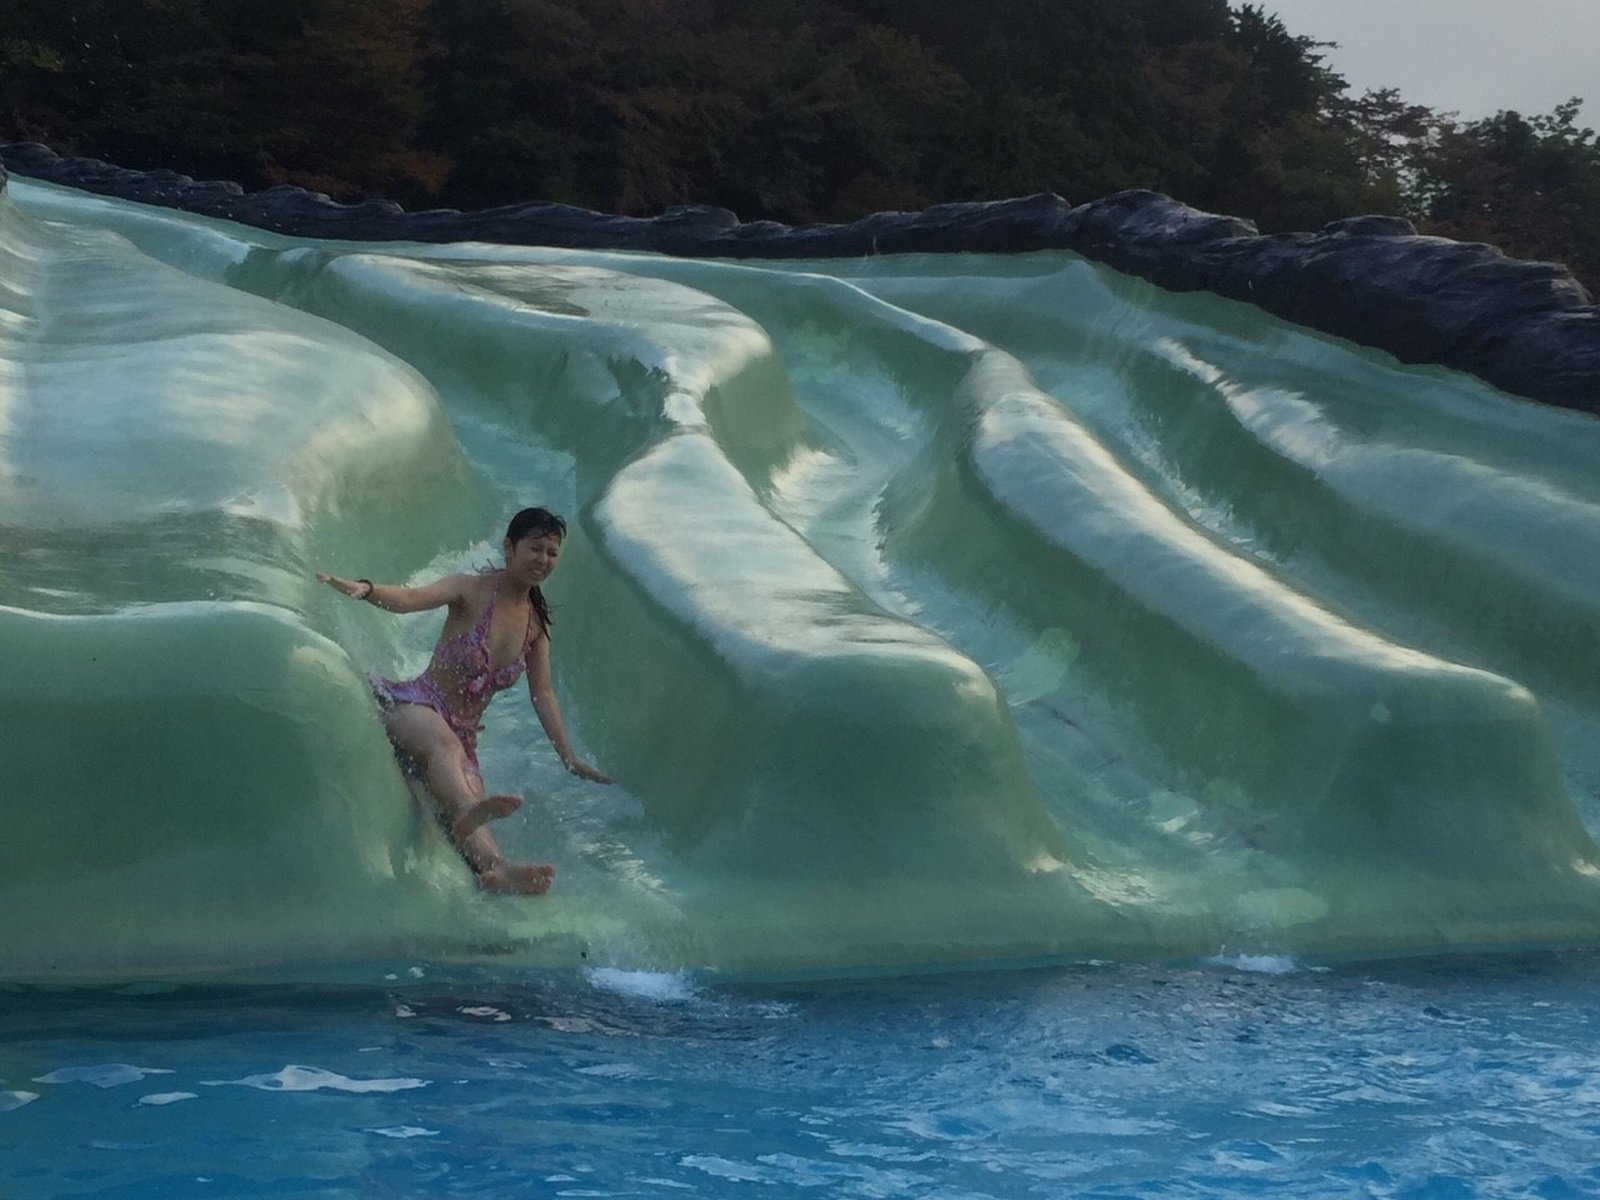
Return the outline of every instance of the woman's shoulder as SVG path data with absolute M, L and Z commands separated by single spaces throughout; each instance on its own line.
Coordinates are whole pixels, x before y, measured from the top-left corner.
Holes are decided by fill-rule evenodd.
M 463 573 L 442 576 L 411 590 L 418 599 L 425 602 L 424 607 L 448 606 L 455 613 L 474 612 L 488 604 L 492 594 L 492 588 L 485 588 L 481 575 Z
M 495 598 L 498 572 L 491 570 L 482 570 L 464 573 L 450 577 L 464 605 L 475 612 L 487 607 Z

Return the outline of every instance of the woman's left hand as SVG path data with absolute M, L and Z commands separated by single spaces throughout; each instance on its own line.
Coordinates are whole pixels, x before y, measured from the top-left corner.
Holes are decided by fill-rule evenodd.
M 565 765 L 569 772 L 583 779 L 602 784 L 611 784 L 615 781 L 580 759 L 574 759 Z

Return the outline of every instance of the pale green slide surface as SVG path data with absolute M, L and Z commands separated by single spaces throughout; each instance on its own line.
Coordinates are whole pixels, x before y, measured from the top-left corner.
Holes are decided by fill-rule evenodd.
M 755 265 L 496 246 L 313 243 L 15 180 L 0 198 L 0 772 L 0 976 L 22 978 L 255 969 L 408 958 L 508 969 L 582 964 L 786 973 L 1237 952 L 1329 957 L 1600 940 L 1600 640 L 1600 425 L 1435 368 L 1411 368 L 1211 296 L 1172 296 L 1066 254 L 923 256 Z M 535 502 L 568 514 L 572 528 L 550 592 L 557 681 L 576 741 L 618 784 L 604 789 L 564 774 L 519 689 L 493 705 L 480 744 L 489 786 L 528 798 L 497 830 L 510 852 L 560 867 L 547 898 L 481 895 L 394 765 L 364 675 L 411 675 L 426 662 L 440 614 L 398 617 L 339 599 L 314 572 L 412 582 L 493 562 L 508 513 Z

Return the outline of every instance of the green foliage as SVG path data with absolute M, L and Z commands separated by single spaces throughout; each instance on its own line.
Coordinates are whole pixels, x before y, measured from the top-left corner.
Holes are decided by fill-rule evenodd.
M 1411 164 L 1415 179 L 1407 202 L 1424 230 L 1459 239 L 1490 242 L 1519 257 L 1565 261 L 1593 293 L 1600 282 L 1600 144 L 1594 130 L 1577 125 L 1581 100 L 1574 98 L 1548 114 L 1525 118 L 1514 110 L 1466 124 L 1443 121 L 1432 137 L 1414 149 Z
M 348 199 L 369 195 L 471 208 L 540 198 L 641 215 L 680 203 L 722 203 L 748 219 L 841 220 L 869 211 L 1054 190 L 1079 201 L 1126 188 L 1155 188 L 1203 208 L 1252 217 L 1264 231 L 1313 228 L 1359 211 L 1403 212 L 1430 231 L 1494 242 L 1517 254 L 1565 259 L 1590 280 L 1600 279 L 1600 152 L 1574 101 L 1543 117 L 1505 113 L 1472 123 L 1406 103 L 1391 89 L 1353 97 L 1323 59 L 1327 45 L 1292 33 L 1262 5 L 1212 0 L 751 0 L 160 0 L 9 0 L 0 10 L 0 137 L 28 138 L 140 168 L 167 167 L 256 187 L 288 181 Z
M 427 102 L 420 85 L 420 18 L 428 0 L 278 0 L 272 5 L 236 0 L 11 0 L 0 14 L 0 45 L 29 47 L 24 72 L 6 71 L 4 133 L 46 141 L 61 152 L 103 157 L 129 166 L 179 168 L 194 174 L 233 177 L 253 185 L 293 182 L 346 195 L 376 191 L 411 200 L 434 193 L 444 177 L 444 161 L 414 143 Z
M 1242 53 L 1249 64 L 1262 119 L 1274 123 L 1302 113 L 1318 111 L 1346 87 L 1343 78 L 1322 66 L 1322 56 L 1316 51 L 1330 44 L 1289 33 L 1278 16 L 1268 14 L 1258 5 L 1245 4 L 1232 14 L 1232 28 L 1226 41 Z

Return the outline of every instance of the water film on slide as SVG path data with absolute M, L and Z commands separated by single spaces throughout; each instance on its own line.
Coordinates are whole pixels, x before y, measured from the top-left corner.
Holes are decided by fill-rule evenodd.
M 1308 332 L 1216 296 L 1170 294 L 1064 252 L 744 263 L 483 245 L 310 242 L 14 179 L 0 199 L 0 974 L 22 979 L 252 969 L 285 972 L 404 956 L 492 971 L 589 965 L 775 974 L 923 969 L 1092 957 L 1155 958 L 1233 951 L 1329 958 L 1600 939 L 1600 422 Z M 507 514 L 530 503 L 568 514 L 572 529 L 549 591 L 558 688 L 583 753 L 619 781 L 603 789 L 563 773 L 520 692 L 493 706 L 481 744 L 489 785 L 528 797 L 499 835 L 512 853 L 560 865 L 547 898 L 483 896 L 395 767 L 364 677 L 420 670 L 440 614 L 400 617 L 340 599 L 313 572 L 412 582 L 494 561 Z

